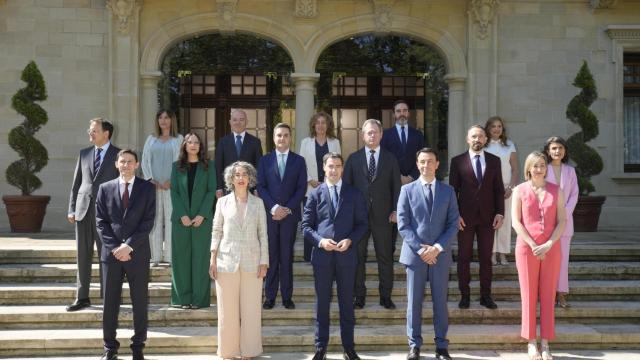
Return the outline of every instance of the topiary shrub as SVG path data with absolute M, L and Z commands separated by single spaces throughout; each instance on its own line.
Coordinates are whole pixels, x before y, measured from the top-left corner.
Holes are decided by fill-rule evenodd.
M 597 151 L 585 144 L 589 141 L 597 137 L 599 132 L 598 124 L 598 120 L 594 113 L 588 109 L 597 98 L 597 91 L 594 79 L 589 69 L 586 61 L 584 61 L 573 83 L 573 85 L 581 89 L 580 93 L 572 98 L 568 105 L 566 115 L 569 120 L 581 127 L 581 131 L 572 135 L 567 139 L 569 155 L 576 165 L 576 172 L 581 196 L 595 191 L 595 188 L 591 182 L 591 177 L 600 173 L 603 169 L 603 162 Z
M 43 184 L 35 174 L 41 170 L 48 163 L 48 153 L 46 149 L 34 136 L 41 126 L 47 123 L 48 119 L 46 111 L 34 102 L 48 99 L 44 79 L 35 62 L 31 61 L 22 72 L 21 78 L 27 85 L 18 91 L 12 98 L 12 108 L 25 117 L 24 122 L 11 130 L 8 137 L 10 147 L 19 154 L 20 159 L 10 164 L 6 171 L 6 179 L 9 184 L 20 189 L 23 195 L 30 195 Z

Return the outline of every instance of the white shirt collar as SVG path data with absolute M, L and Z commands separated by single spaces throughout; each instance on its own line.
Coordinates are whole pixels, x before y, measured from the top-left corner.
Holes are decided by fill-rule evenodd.
M 380 150 L 380 146 L 379 144 L 376 148 L 372 149 L 365 145 L 365 152 L 368 156 L 370 154 L 370 150 L 374 150 L 375 151 L 375 155 L 379 154 Z
M 122 176 L 119 176 L 118 179 L 118 181 L 120 185 L 124 185 L 125 183 L 125 182 Z M 134 175 L 131 180 L 128 184 L 130 185 L 128 186 L 132 186 L 136 178 Z
M 285 155 L 285 157 L 287 157 L 290 151 L 290 149 L 286 150 L 288 151 L 282 152 L 281 152 L 276 149 L 275 151 L 277 155 Z
M 470 150 L 468 152 L 471 159 L 475 159 L 475 157 L 476 155 L 480 155 L 480 158 L 483 159 L 484 159 L 485 156 L 484 149 L 479 153 L 475 153 L 474 151 Z
M 437 180 L 434 176 L 434 178 L 431 182 L 427 182 L 421 175 L 419 178 L 419 179 L 422 186 L 424 186 L 428 184 L 431 184 L 432 186 L 432 190 L 436 188 L 435 187 Z
M 103 153 L 102 154 L 106 153 L 106 152 L 108 149 L 110 145 L 110 141 L 106 141 L 108 142 L 101 146 L 94 146 L 96 150 L 97 149 L 99 148 L 102 149 Z
M 337 186 L 339 192 L 340 188 L 341 190 L 342 184 L 342 179 L 341 179 L 335 184 L 331 184 L 326 178 L 325 182 L 327 186 L 329 189 L 333 186 Z
M 240 133 L 236 133 L 232 131 L 234 135 L 234 140 L 238 135 L 241 136 L 242 139 L 244 139 L 246 132 L 246 130 Z

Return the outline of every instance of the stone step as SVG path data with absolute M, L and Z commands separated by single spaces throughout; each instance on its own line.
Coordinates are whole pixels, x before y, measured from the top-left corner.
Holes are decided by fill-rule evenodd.
M 75 284 L 67 283 L 46 283 L 28 284 L 18 283 L 14 284 L 0 283 L 0 305 L 20 305 L 37 304 L 41 305 L 68 304 L 75 296 L 76 289 Z M 571 298 L 575 301 L 602 301 L 606 300 L 619 301 L 635 301 L 640 300 L 640 280 L 576 280 L 571 282 Z M 492 287 L 492 295 L 496 301 L 516 301 L 520 299 L 519 286 L 517 281 L 502 280 L 504 281 L 494 281 Z M 294 285 L 293 299 L 297 302 L 315 302 L 315 292 L 313 282 L 309 281 L 296 281 Z M 154 282 L 149 285 L 150 302 L 157 304 L 169 303 L 170 291 L 171 284 L 167 282 Z M 377 281 L 367 281 L 367 303 L 378 303 L 379 293 Z M 396 281 L 392 294 L 394 301 L 402 301 L 406 296 L 406 285 L 404 281 Z M 458 285 L 456 281 L 449 281 L 449 288 L 450 300 L 457 300 L 459 296 Z M 94 304 L 99 304 L 99 285 L 95 283 L 91 285 L 90 296 Z M 471 285 L 472 298 L 478 296 L 479 283 L 472 280 Z M 124 302 L 128 302 L 128 285 L 125 284 L 123 294 Z M 213 290 L 212 292 L 212 303 L 216 302 Z M 429 294 L 428 286 L 424 293 Z
M 3 329 L 85 328 L 100 328 L 102 319 L 102 306 L 95 305 L 88 309 L 76 312 L 66 312 L 63 305 L 37 305 L 27 306 L 0 306 L 0 323 Z M 610 301 L 604 302 L 576 301 L 571 303 L 572 308 L 556 310 L 556 323 L 608 324 L 635 322 L 640 324 L 640 302 Z M 499 309 L 489 310 L 473 302 L 470 309 L 462 310 L 457 307 L 457 302 L 448 302 L 450 324 L 519 324 L 521 319 L 521 305 L 519 301 L 499 301 Z M 149 308 L 149 318 L 150 326 L 160 327 L 199 326 L 215 326 L 217 322 L 217 310 L 214 304 L 211 308 L 192 310 L 181 310 L 164 305 L 152 304 Z M 262 323 L 266 326 L 306 325 L 313 326 L 315 317 L 315 305 L 311 303 L 298 303 L 295 310 L 287 310 L 278 304 L 274 309 L 262 311 Z M 387 310 L 375 302 L 356 312 L 357 325 L 401 325 L 406 323 L 406 302 L 397 302 L 397 310 Z M 121 309 L 120 321 L 121 326 L 130 326 L 132 319 L 131 305 L 123 305 Z M 425 322 L 431 323 L 433 315 L 431 302 L 425 301 L 422 316 Z M 333 324 L 338 325 L 339 319 L 339 309 L 337 303 L 332 303 L 331 318 Z
M 102 349 L 102 329 L 66 329 L 62 331 L 47 329 L 30 329 L 28 330 L 0 330 L 0 356 L 8 356 L 94 354 Z M 636 349 L 640 343 L 640 324 L 595 324 L 591 325 L 573 324 L 560 324 L 556 326 L 557 337 L 552 344 L 554 349 L 570 348 L 591 349 Z M 197 353 L 214 354 L 217 344 L 217 329 L 213 327 L 151 327 L 149 331 L 145 350 L 146 354 Z M 509 349 L 521 351 L 524 347 L 524 342 L 519 335 L 520 325 L 454 325 L 450 326 L 448 336 L 451 350 L 474 349 Z M 264 352 L 290 352 L 295 349 L 301 352 L 312 353 L 314 340 L 314 330 L 312 326 L 265 326 L 262 328 Z M 406 328 L 402 325 L 391 325 L 387 326 L 356 326 L 355 341 L 357 349 L 361 351 L 390 350 L 403 350 L 407 347 Z M 131 329 L 121 329 L 118 333 L 122 353 L 127 353 Z M 330 336 L 330 351 L 340 347 L 339 327 L 332 326 Z M 434 337 L 431 324 L 424 324 L 423 329 L 423 337 L 428 340 Z
M 52 264 L 0 264 L 0 282 L 7 283 L 67 282 L 76 282 L 76 263 L 70 264 L 54 263 Z M 569 264 L 570 280 L 629 280 L 640 279 L 640 262 L 574 262 Z M 494 280 L 517 280 L 517 270 L 514 262 L 507 265 L 498 265 L 493 267 Z M 311 264 L 304 262 L 295 262 L 293 268 L 294 276 L 296 281 L 313 281 L 313 270 Z M 171 282 L 171 270 L 169 265 L 152 266 L 150 274 L 152 282 Z M 367 262 L 366 269 L 368 280 L 376 280 L 378 271 L 376 262 Z M 405 270 L 402 264 L 394 263 L 395 280 L 405 280 Z M 479 267 L 478 262 L 471 262 L 471 277 L 477 279 Z M 92 270 L 93 282 L 99 282 L 99 270 L 98 265 L 94 264 Z M 457 269 L 454 263 L 450 268 L 450 280 L 457 280 Z

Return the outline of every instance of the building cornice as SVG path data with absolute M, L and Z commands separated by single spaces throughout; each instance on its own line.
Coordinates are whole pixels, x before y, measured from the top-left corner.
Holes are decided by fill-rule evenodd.
M 605 31 L 610 38 L 616 40 L 640 40 L 640 25 L 608 25 Z

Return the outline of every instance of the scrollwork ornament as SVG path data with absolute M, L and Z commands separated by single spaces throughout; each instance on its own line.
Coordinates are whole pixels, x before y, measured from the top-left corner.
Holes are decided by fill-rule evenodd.
M 107 0 L 106 6 L 112 13 L 116 20 L 118 32 L 122 35 L 126 35 L 129 31 L 129 27 L 131 20 L 135 13 L 141 6 L 141 0 Z
M 295 7 L 294 16 L 302 18 L 313 18 L 317 16 L 317 0 L 295 0 Z
M 471 0 L 470 5 L 469 14 L 476 25 L 478 29 L 477 36 L 481 39 L 486 39 L 489 34 L 489 26 L 493 20 L 500 2 L 499 0 Z

